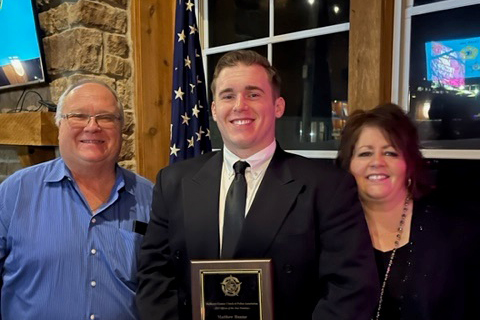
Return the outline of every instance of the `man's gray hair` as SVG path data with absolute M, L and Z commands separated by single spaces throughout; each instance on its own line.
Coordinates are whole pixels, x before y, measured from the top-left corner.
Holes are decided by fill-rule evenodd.
M 69 86 L 62 94 L 59 99 L 57 106 L 55 118 L 55 122 L 58 127 L 62 118 L 62 111 L 64 106 L 65 100 L 69 93 L 74 89 L 82 85 L 90 83 L 97 84 L 101 85 L 108 89 L 113 95 L 117 103 L 117 107 L 119 111 L 121 119 L 122 125 L 123 127 L 124 115 L 123 106 L 119 99 L 117 93 L 106 83 L 100 80 L 92 79 L 83 79 Z

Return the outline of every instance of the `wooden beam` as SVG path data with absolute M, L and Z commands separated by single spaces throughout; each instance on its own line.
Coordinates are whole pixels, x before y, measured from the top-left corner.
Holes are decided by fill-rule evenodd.
M 50 160 L 55 158 L 55 148 L 58 144 L 58 128 L 55 124 L 54 116 L 54 112 L 21 112 L 17 113 L 10 113 L 0 114 L 0 144 L 7 145 L 15 145 L 23 168 L 42 162 Z
M 366 110 L 374 108 L 378 104 L 391 101 L 392 56 L 393 36 L 394 0 L 350 0 L 350 7 L 349 57 L 349 95 L 348 99 L 349 111 L 360 109 Z
M 137 172 L 153 181 L 159 169 L 168 165 L 169 153 L 172 77 L 175 0 L 133 0 L 132 5 L 132 19 L 131 24 L 134 55 L 135 85 L 136 133 L 136 152 Z
M 53 112 L 20 112 L 18 113 L 6 113 L 0 114 L 0 144 L 8 145 L 53 146 L 58 146 L 58 129 L 55 123 Z

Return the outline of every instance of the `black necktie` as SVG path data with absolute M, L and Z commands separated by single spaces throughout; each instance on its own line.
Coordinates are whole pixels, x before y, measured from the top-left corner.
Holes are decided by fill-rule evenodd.
M 245 171 L 249 164 L 243 161 L 237 161 L 234 165 L 235 176 L 229 188 L 226 199 L 225 206 L 223 233 L 222 258 L 232 258 L 236 246 L 242 229 L 245 213 L 247 186 L 245 176 Z

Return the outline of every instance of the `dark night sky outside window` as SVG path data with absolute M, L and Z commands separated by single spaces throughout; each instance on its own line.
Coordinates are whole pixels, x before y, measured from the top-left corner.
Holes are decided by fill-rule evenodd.
M 444 0 L 414 0 L 414 6 L 425 5 L 423 4 L 428 4 L 432 3 L 446 1 Z

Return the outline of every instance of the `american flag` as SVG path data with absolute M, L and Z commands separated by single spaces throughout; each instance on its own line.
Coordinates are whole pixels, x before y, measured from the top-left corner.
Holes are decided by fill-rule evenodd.
M 174 57 L 171 130 L 170 145 L 170 164 L 211 151 L 208 108 L 206 93 L 205 79 L 199 37 L 196 20 L 193 0 L 177 0 L 176 12 Z

